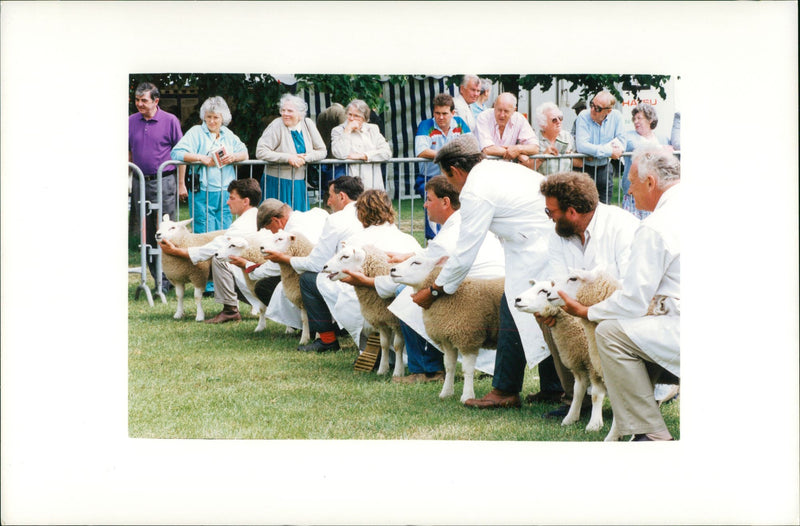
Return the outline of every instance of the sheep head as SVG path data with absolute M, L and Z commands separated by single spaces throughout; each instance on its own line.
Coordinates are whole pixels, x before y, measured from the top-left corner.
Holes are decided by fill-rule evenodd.
M 169 214 L 164 214 L 162 220 L 161 224 L 155 235 L 156 241 L 168 240 L 172 241 L 181 237 L 189 232 L 187 225 L 193 221 L 192 217 L 183 221 L 174 222 L 169 219 Z
M 557 310 L 565 304 L 563 300 L 558 293 L 559 288 L 555 281 L 540 281 L 530 280 L 531 287 L 519 295 L 515 300 L 515 308 L 523 312 L 538 314 L 545 317 L 557 314 Z
M 287 252 L 291 243 L 295 239 L 295 235 L 281 229 L 274 233 L 274 234 L 267 231 L 263 235 L 259 234 L 260 248 L 262 254 L 266 256 L 268 252 L 278 252 L 283 253 Z
M 400 284 L 404 284 L 416 289 L 420 288 L 426 279 L 436 266 L 441 266 L 447 257 L 438 259 L 419 255 L 414 255 L 404 261 L 393 266 L 390 271 L 390 275 L 393 281 Z
M 366 258 L 366 253 L 364 249 L 356 246 L 343 246 L 326 264 L 321 271 L 328 274 L 329 279 L 336 281 L 348 277 L 342 270 L 361 270 L 363 264 Z
M 224 243 L 222 245 L 217 251 L 214 256 L 216 259 L 226 262 L 230 262 L 229 256 L 241 256 L 243 250 L 249 246 L 248 242 L 245 238 L 236 236 L 223 236 Z

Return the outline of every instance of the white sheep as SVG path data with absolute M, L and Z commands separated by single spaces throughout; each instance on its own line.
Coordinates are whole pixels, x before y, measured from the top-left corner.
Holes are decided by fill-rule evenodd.
M 540 281 L 530 280 L 532 286 L 515 299 L 515 308 L 523 312 L 527 312 L 545 317 L 554 317 L 556 321 L 550 330 L 557 349 L 552 349 L 574 376 L 574 393 L 571 407 L 560 425 L 565 426 L 579 421 L 581 408 L 588 384 L 592 385 L 592 413 L 586 431 L 597 431 L 603 426 L 602 405 L 606 390 L 602 377 L 594 367 L 590 358 L 587 334 L 580 319 L 565 312 L 561 307 L 565 303 L 558 294 L 558 289 L 554 281 Z
M 273 234 L 263 229 L 259 233 L 257 239 L 258 247 L 262 254 L 269 252 L 282 252 L 291 257 L 304 257 L 310 254 L 314 246 L 308 238 L 299 232 L 287 232 L 280 230 Z M 307 312 L 304 306 L 301 293 L 299 275 L 289 263 L 278 263 L 280 270 L 284 293 L 291 302 L 300 309 L 302 324 L 302 330 L 299 344 L 303 345 L 309 342 L 311 338 Z
M 248 237 L 232 236 L 223 236 L 224 242 L 213 257 L 225 262 L 230 262 L 230 256 L 237 256 L 256 264 L 263 264 L 266 260 L 261 251 L 256 244 L 255 238 L 256 234 L 252 234 Z M 254 313 L 258 315 L 259 320 L 254 332 L 262 332 L 266 327 L 266 306 L 259 301 L 257 305 L 253 305 Z M 256 281 L 252 280 L 247 272 L 242 272 L 243 277 L 246 284 L 252 297 L 257 299 L 255 292 L 255 285 Z
M 174 285 L 178 304 L 174 319 L 181 319 L 184 314 L 184 298 L 185 284 L 191 282 L 194 288 L 194 298 L 196 306 L 196 321 L 204 321 L 204 312 L 201 304 L 202 296 L 210 275 L 210 261 L 203 261 L 195 265 L 187 259 L 162 253 L 162 269 L 168 280 Z M 183 221 L 175 222 L 170 220 L 168 214 L 164 214 L 161 224 L 155 235 L 156 241 L 168 240 L 179 248 L 185 248 L 205 245 L 224 233 L 224 231 L 217 231 L 194 234 L 188 230 L 187 225 L 192 222 L 191 218 Z
M 591 270 L 569 269 L 569 276 L 562 282 L 557 282 L 556 287 L 586 306 L 592 306 L 606 299 L 620 288 L 620 283 L 614 278 L 602 270 L 596 269 Z M 597 348 L 595 332 L 598 323 L 582 318 L 578 318 L 586 334 L 589 356 L 592 366 L 601 379 L 604 378 L 602 366 Z M 605 439 L 607 441 L 618 441 L 622 435 L 617 431 L 616 421 L 612 420 L 611 428 Z M 604 381 L 601 392 L 596 392 L 593 384 L 592 395 L 593 409 L 596 396 L 601 402 L 606 393 Z M 579 399 L 576 392 L 573 398 L 573 403 Z M 602 426 L 602 416 L 599 424 Z M 592 415 L 594 419 L 594 408 Z
M 479 349 L 496 349 L 499 329 L 499 314 L 504 288 L 505 279 L 501 277 L 493 279 L 466 278 L 453 294 L 440 297 L 427 309 L 423 309 L 423 320 L 427 334 L 445 355 L 445 379 L 440 398 L 445 398 L 453 395 L 456 364 L 459 351 L 463 358 L 464 385 L 461 398 L 462 403 L 471 398 L 475 398 L 474 387 L 474 371 Z M 407 285 L 417 291 L 431 286 L 440 273 L 445 258 L 439 259 L 416 255 L 392 267 L 390 275 L 395 282 Z
M 387 309 L 393 298 L 382 299 L 374 288 L 362 287 L 354 287 L 360 305 L 363 318 L 374 328 L 379 332 L 381 345 L 381 358 L 377 374 L 381 375 L 387 373 L 389 368 L 389 356 L 390 344 L 395 349 L 395 363 L 393 376 L 403 376 L 405 370 L 404 359 L 405 343 L 398 318 Z M 369 277 L 373 277 L 389 274 L 390 266 L 386 253 L 372 246 L 359 247 L 345 246 L 327 262 L 322 271 L 329 274 L 329 279 L 338 280 L 348 276 L 341 271 L 346 269 L 359 271 Z

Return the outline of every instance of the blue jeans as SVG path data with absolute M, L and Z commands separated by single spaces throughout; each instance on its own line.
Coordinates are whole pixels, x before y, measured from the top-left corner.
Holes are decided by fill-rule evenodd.
M 211 232 L 217 230 L 227 230 L 230 226 L 232 222 L 232 215 L 227 205 L 228 195 L 228 191 L 213 191 L 201 190 L 197 192 L 190 192 L 189 197 L 189 205 L 192 212 L 193 224 L 192 232 L 199 233 Z
M 405 340 L 409 374 L 427 373 L 431 373 L 439 371 L 444 371 L 443 354 L 425 339 L 407 325 L 401 321 L 400 324 L 402 333 Z

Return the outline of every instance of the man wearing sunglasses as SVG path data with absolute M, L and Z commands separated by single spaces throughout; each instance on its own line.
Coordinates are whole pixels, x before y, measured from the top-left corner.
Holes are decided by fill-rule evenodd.
M 611 201 L 613 179 L 613 171 L 610 164 L 610 159 L 619 159 L 625 150 L 625 142 L 622 121 L 622 114 L 617 110 L 613 109 L 616 103 L 614 96 L 607 91 L 600 91 L 590 102 L 589 109 L 582 111 L 577 118 L 576 131 L 576 141 L 577 151 L 590 156 L 584 163 L 582 171 L 590 175 L 594 180 L 598 190 L 600 202 L 607 204 Z

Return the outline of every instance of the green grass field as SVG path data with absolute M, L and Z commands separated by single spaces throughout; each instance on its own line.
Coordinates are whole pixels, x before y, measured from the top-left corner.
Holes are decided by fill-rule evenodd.
M 576 425 L 561 428 L 559 421 L 540 418 L 543 413 L 556 407 L 552 404 L 523 405 L 521 410 L 480 411 L 464 407 L 459 401 L 463 380 L 457 376 L 456 396 L 443 401 L 437 397 L 442 384 L 393 384 L 390 377 L 353 370 L 357 352 L 350 338 L 341 338 L 344 348 L 336 353 L 308 354 L 295 351 L 299 335 L 285 335 L 283 326 L 270 322 L 265 332 L 253 333 L 257 321 L 242 302 L 243 321 L 214 326 L 196 322 L 190 284 L 187 288 L 187 315 L 182 321 L 172 319 L 177 303 L 173 292 L 167 295 L 167 305 L 157 301 L 151 308 L 143 295 L 134 299 L 139 274 L 129 275 L 129 436 L 140 438 L 364 439 L 601 441 L 610 427 L 610 409 L 606 401 L 605 428 L 596 434 L 583 431 L 589 416 Z M 679 438 L 679 400 L 662 409 L 671 433 Z M 523 394 L 538 391 L 538 374 L 535 368 L 527 370 Z M 491 390 L 490 376 L 475 380 L 477 397 Z M 220 310 L 210 297 L 202 301 L 208 318 Z

